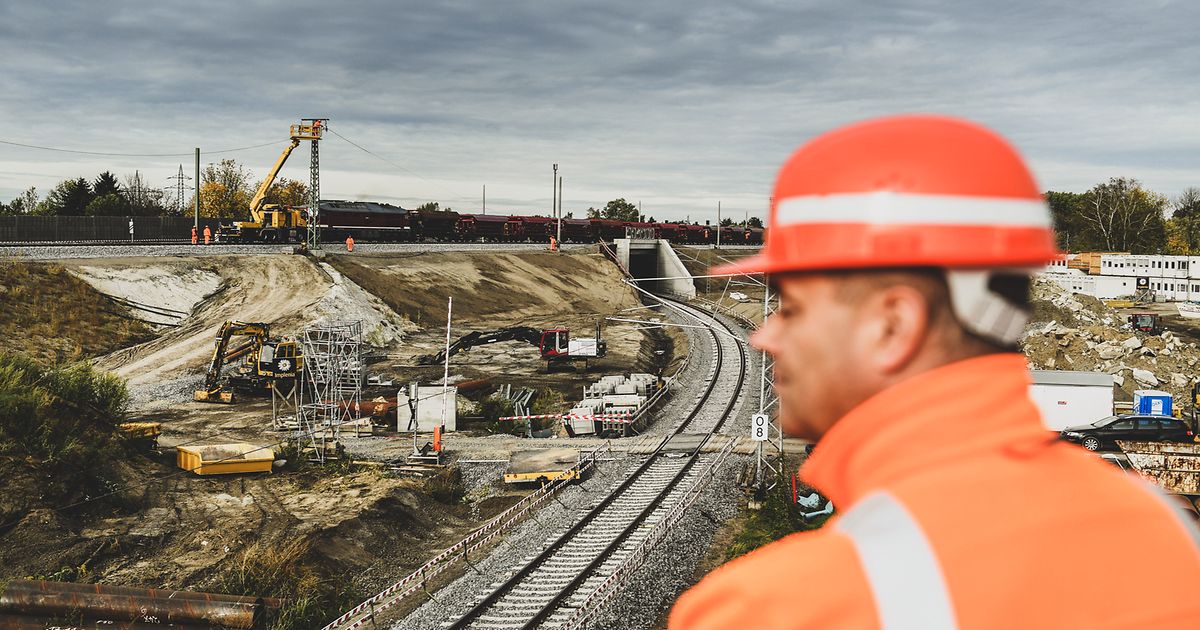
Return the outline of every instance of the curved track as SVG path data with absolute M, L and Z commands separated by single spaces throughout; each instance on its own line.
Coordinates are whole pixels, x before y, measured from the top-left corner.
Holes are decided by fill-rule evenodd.
M 747 356 L 744 346 L 729 327 L 704 311 L 675 302 L 670 306 L 708 324 L 715 351 L 709 366 L 706 386 L 686 418 L 674 426 L 669 437 L 619 486 L 576 523 L 507 580 L 495 588 L 447 627 L 452 628 L 518 628 L 561 627 L 582 616 L 582 607 L 593 601 L 593 595 L 654 530 L 653 525 L 674 509 L 707 468 L 703 464 L 715 462 L 717 455 L 698 455 L 705 442 L 733 415 L 747 370 Z M 667 448 L 670 438 L 686 431 L 705 434 L 700 444 L 686 453 Z

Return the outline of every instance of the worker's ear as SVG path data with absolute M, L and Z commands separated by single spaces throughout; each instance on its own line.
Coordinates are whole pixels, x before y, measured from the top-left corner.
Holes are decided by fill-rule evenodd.
M 859 329 L 864 347 L 859 359 L 868 362 L 877 375 L 892 375 L 904 370 L 915 358 L 927 339 L 930 325 L 928 297 L 916 288 L 902 283 L 879 288 L 865 301 L 858 315 L 861 319 Z

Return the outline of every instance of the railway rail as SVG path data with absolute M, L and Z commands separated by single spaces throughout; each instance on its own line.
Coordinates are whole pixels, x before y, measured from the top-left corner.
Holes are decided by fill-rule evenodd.
M 717 454 L 699 454 L 708 441 L 735 412 L 747 370 L 747 351 L 727 324 L 699 309 L 672 301 L 673 308 L 710 323 L 709 331 L 715 349 L 704 391 L 698 396 L 692 410 L 625 481 L 523 567 L 465 611 L 447 628 L 501 628 L 578 627 L 616 591 L 620 576 L 628 575 L 638 559 L 644 558 L 648 544 L 665 536 L 667 522 L 673 522 L 697 496 L 702 483 L 708 480 L 732 449 L 732 439 Z M 668 449 L 673 437 L 695 430 L 706 435 L 694 449 L 681 455 Z

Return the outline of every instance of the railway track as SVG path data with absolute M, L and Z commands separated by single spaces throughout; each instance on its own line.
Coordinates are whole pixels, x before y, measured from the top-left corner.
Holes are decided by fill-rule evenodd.
M 707 377 L 707 387 L 698 395 L 691 411 L 625 481 L 537 555 L 444 628 L 513 629 L 578 627 L 619 588 L 616 578 L 629 573 L 630 562 L 645 556 L 646 544 L 664 536 L 666 528 L 699 493 L 697 489 L 709 477 L 731 449 L 726 448 L 717 453 L 700 454 L 701 449 L 735 412 L 747 370 L 747 358 L 744 346 L 727 324 L 697 308 L 672 302 L 670 306 L 708 324 L 714 350 Z M 671 449 L 676 437 L 686 432 L 695 436 L 686 450 Z

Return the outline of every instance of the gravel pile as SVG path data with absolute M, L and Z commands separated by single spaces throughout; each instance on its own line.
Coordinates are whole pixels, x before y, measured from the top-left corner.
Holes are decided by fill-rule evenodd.
M 1105 372 L 1113 376 L 1118 400 L 1131 400 L 1133 391 L 1140 389 L 1168 390 L 1178 400 L 1188 400 L 1196 366 L 1200 359 L 1200 347 L 1193 343 L 1188 343 L 1168 330 L 1158 336 L 1133 331 L 1120 314 L 1090 296 L 1074 295 L 1052 282 L 1037 281 L 1032 292 L 1035 310 L 1042 320 L 1032 322 L 1025 331 L 1020 345 L 1033 369 Z
M 166 256 L 236 255 L 292 254 L 295 245 L 243 245 L 223 244 L 201 245 L 179 244 L 175 245 L 131 245 L 125 246 L 101 245 L 0 247 L 0 257 L 12 257 L 31 260 L 57 260 L 61 259 Z M 355 253 L 407 253 L 473 251 L 537 251 L 546 249 L 545 244 L 521 243 L 413 243 L 367 244 L 355 244 Z M 563 251 L 589 251 L 596 246 L 589 244 L 571 244 L 562 246 Z M 345 249 L 334 244 L 328 244 L 324 251 L 333 254 L 345 254 Z

